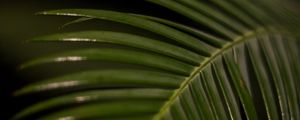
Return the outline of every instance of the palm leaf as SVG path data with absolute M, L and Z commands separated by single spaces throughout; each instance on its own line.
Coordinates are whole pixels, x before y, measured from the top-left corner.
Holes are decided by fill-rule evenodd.
M 69 9 L 45 11 L 37 14 L 71 16 L 79 18 L 64 25 L 65 26 L 92 19 L 106 20 L 125 24 L 151 32 L 157 35 L 162 39 L 130 33 L 106 31 L 79 31 L 47 35 L 34 38 L 29 42 L 41 42 L 46 44 L 50 42 L 66 42 L 70 44 L 77 42 L 84 42 L 96 44 L 101 43 L 117 44 L 126 48 L 93 48 L 64 51 L 58 53 L 35 58 L 21 65 L 20 69 L 24 70 L 44 64 L 60 64 L 86 61 L 122 63 L 130 65 L 143 66 L 139 68 L 114 68 L 94 70 L 86 70 L 69 74 L 55 76 L 31 83 L 24 86 L 14 92 L 16 98 L 24 96 L 37 96 L 48 93 L 58 95 L 54 96 L 49 95 L 47 99 L 34 103 L 17 113 L 12 119 L 40 119 L 44 120 L 61 119 L 123 119 L 140 119 L 193 120 L 208 119 L 225 120 L 229 119 L 234 120 L 246 119 L 253 120 L 259 119 L 284 120 L 292 119 L 296 120 L 300 119 L 299 73 L 300 69 L 299 58 L 299 43 L 297 36 L 293 34 L 299 24 L 297 17 L 293 16 L 287 11 L 268 0 L 261 2 L 256 6 L 253 1 L 243 0 L 214 0 L 208 1 L 186 0 L 148 0 L 149 2 L 160 5 L 184 16 L 205 28 L 199 28 L 152 16 L 104 10 L 84 9 Z

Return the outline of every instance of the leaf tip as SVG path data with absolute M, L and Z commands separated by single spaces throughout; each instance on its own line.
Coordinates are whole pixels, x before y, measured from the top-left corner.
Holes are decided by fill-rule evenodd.
M 42 11 L 34 13 L 34 15 L 47 15 L 48 13 L 48 11 Z
M 28 65 L 24 64 L 20 65 L 18 68 L 18 70 L 22 70 L 26 68 L 27 68 Z
M 44 11 L 36 12 L 35 15 L 64 15 L 64 13 L 60 13 L 60 10 L 48 10 Z

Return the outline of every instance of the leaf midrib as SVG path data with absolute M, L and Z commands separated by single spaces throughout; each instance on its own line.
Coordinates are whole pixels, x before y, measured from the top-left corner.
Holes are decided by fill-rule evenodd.
M 185 79 L 181 84 L 179 88 L 174 91 L 173 95 L 171 95 L 170 99 L 163 105 L 159 111 L 153 118 L 153 120 L 160 120 L 160 119 L 167 111 L 176 100 L 176 98 L 180 96 L 183 92 L 189 85 L 192 81 L 195 76 L 213 61 L 220 55 L 229 49 L 230 49 L 239 44 L 243 43 L 248 40 L 250 40 L 251 37 L 262 34 L 268 34 L 268 28 L 263 27 L 259 27 L 251 31 L 246 32 L 245 34 L 234 39 L 233 41 L 226 44 L 220 49 L 217 50 L 213 52 L 211 56 L 204 59 L 204 61 L 200 63 L 200 65 L 193 70 L 190 75 L 190 76 Z

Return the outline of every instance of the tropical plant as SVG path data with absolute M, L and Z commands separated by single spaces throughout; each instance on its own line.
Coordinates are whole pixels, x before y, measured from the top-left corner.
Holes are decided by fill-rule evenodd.
M 37 14 L 42 15 L 57 15 L 79 17 L 79 18 L 66 24 L 69 25 L 93 19 L 99 19 L 129 25 L 150 33 L 155 36 L 146 36 L 137 34 L 113 31 L 94 30 L 60 33 L 33 38 L 28 41 L 41 43 L 58 42 L 64 42 L 68 44 L 73 44 L 78 42 L 95 44 L 104 43 L 118 45 L 118 47 L 89 48 L 67 51 L 62 51 L 58 53 L 35 58 L 21 65 L 21 70 L 46 64 L 56 64 L 88 62 L 110 62 L 114 64 L 123 63 L 125 67 L 102 68 L 90 70 L 82 70 L 78 72 L 56 76 L 25 85 L 13 93 L 16 99 L 21 96 L 29 96 L 33 98 L 38 98 L 43 95 L 48 98 L 34 103 L 14 115 L 13 120 L 26 119 L 56 120 L 91 119 L 120 120 L 145 120 L 149 119 L 184 120 L 239 120 L 244 119 L 255 120 L 260 119 L 281 120 L 300 120 L 300 114 L 299 110 L 300 104 L 300 66 L 299 62 L 300 56 L 298 34 L 299 20 L 297 16 L 280 5 L 281 0 L 150 0 L 146 0 L 145 4 L 153 3 L 159 5 L 183 15 L 187 19 L 194 21 L 195 25 L 180 23 L 175 21 L 142 14 L 120 12 L 107 10 L 85 9 L 68 9 L 44 11 Z

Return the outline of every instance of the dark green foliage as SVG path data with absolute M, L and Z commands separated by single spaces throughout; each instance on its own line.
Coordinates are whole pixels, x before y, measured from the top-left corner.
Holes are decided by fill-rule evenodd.
M 71 44 L 78 42 L 97 44 L 102 43 L 115 44 L 126 48 L 93 48 L 64 51 L 54 54 L 41 56 L 24 63 L 19 67 L 23 70 L 46 64 L 58 64 L 78 62 L 112 62 L 112 64 L 122 63 L 130 65 L 136 65 L 141 68 L 114 68 L 94 70 L 85 70 L 75 73 L 53 77 L 28 84 L 14 92 L 15 97 L 30 95 L 33 97 L 39 94 L 49 94 L 49 98 L 35 103 L 17 113 L 12 119 L 16 120 L 30 118 L 46 120 L 93 119 L 132 119 L 201 120 L 239 120 L 243 119 L 256 120 L 260 119 L 281 120 L 300 120 L 300 93 L 299 88 L 300 60 L 299 41 L 297 35 L 299 20 L 277 4 L 281 1 L 264 0 L 260 1 L 250 0 L 210 0 L 206 1 L 194 0 L 147 0 L 146 4 L 153 3 L 162 6 L 178 13 L 193 21 L 201 28 L 173 21 L 151 16 L 105 10 L 85 9 L 69 9 L 45 11 L 37 13 L 41 15 L 49 15 L 74 16 L 79 18 L 64 25 L 66 26 L 92 19 L 104 20 L 121 23 L 145 30 L 158 36 L 162 39 L 128 33 L 105 31 L 77 31 L 65 33 L 60 33 L 33 38 L 30 42 L 38 42 L 47 44 L 49 42 L 64 42 Z M 55 97 L 51 97 L 50 94 L 59 94 Z M 60 90 L 66 92 L 59 95 Z

